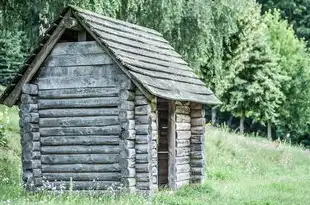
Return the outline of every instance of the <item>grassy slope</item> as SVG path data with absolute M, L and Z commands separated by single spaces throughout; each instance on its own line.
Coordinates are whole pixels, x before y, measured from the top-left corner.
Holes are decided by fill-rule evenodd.
M 73 204 L 132 204 L 136 205 L 141 204 L 213 204 L 217 205 L 224 204 L 265 205 L 285 204 L 289 205 L 296 204 L 305 205 L 310 203 L 310 152 L 305 151 L 300 148 L 287 145 L 269 142 L 259 138 L 247 138 L 237 135 L 229 133 L 222 129 L 207 128 L 206 149 L 206 174 L 209 176 L 202 186 L 188 186 L 174 193 L 169 191 L 163 191 L 154 196 L 147 198 L 141 196 L 125 195 L 117 197 L 113 195 L 107 196 L 97 196 L 93 197 L 80 195 L 73 193 L 60 195 L 56 195 L 44 193 L 38 194 L 25 194 L 20 187 L 20 162 L 20 150 L 18 133 L 18 124 L 17 109 L 13 108 L 8 111 L 10 120 L 7 126 L 9 128 L 7 148 L 0 147 L 0 204 Z M 7 108 L 0 106 L 0 115 Z

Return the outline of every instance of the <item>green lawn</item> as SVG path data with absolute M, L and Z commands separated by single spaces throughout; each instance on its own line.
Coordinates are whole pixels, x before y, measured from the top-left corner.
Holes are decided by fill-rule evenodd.
M 20 185 L 20 141 L 18 133 L 18 112 L 16 108 L 8 109 L 0 105 L 0 115 L 6 111 L 9 118 L 6 117 L 6 125 L 9 130 L 6 136 L 6 144 L 0 147 L 0 204 L 42 204 L 46 205 L 63 204 L 88 204 L 115 204 L 119 205 L 124 204 L 209 204 L 220 205 L 224 204 L 249 205 L 291 205 L 295 204 L 304 205 L 310 204 L 310 152 L 298 147 L 273 142 L 269 142 L 261 138 L 245 137 L 230 133 L 224 129 L 207 128 L 206 145 L 206 179 L 202 186 L 191 186 L 185 187 L 175 192 L 164 190 L 151 197 L 145 197 L 137 195 L 125 195 L 117 196 L 113 194 L 99 195 L 92 196 L 88 194 L 67 193 L 63 194 L 40 193 L 36 194 L 24 193 Z

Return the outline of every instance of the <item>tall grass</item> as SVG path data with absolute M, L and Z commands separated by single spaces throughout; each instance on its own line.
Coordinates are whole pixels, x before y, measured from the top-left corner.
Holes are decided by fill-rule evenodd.
M 35 194 L 23 192 L 21 185 L 20 148 L 17 107 L 9 109 L 1 105 L 0 113 L 6 113 L 10 120 L 5 125 L 7 129 L 7 144 L 4 146 L 0 146 L 0 204 L 15 204 L 19 205 L 23 204 L 40 204 L 49 205 L 62 204 L 66 205 L 99 204 L 135 205 L 144 204 L 169 204 L 173 205 L 182 204 L 207 204 L 222 205 L 226 204 L 263 205 L 293 205 L 291 204 L 305 205 L 310 204 L 310 153 L 300 147 L 296 147 L 281 143 L 275 142 L 270 142 L 261 138 L 246 137 L 231 133 L 227 129 L 207 127 L 205 144 L 206 164 L 205 173 L 207 178 L 201 186 L 195 185 L 187 186 L 175 192 L 167 190 L 163 190 L 152 196 L 146 197 L 139 195 L 124 195 L 106 194 L 94 195 L 90 193 L 67 192 L 62 194 L 56 193 L 39 193 Z

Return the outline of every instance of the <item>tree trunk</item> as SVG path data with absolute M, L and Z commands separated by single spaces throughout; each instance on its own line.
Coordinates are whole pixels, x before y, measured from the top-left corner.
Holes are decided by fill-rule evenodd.
M 267 123 L 267 134 L 268 140 L 272 140 L 272 126 L 271 128 L 272 124 L 270 120 L 268 120 Z
M 245 115 L 241 116 L 240 121 L 240 127 L 239 125 L 240 133 L 243 134 L 244 134 L 244 126 L 245 116 L 243 116 Z
M 216 120 L 217 110 L 217 106 L 216 106 L 212 108 L 212 115 L 211 113 L 212 117 L 211 122 L 213 126 L 216 126 Z

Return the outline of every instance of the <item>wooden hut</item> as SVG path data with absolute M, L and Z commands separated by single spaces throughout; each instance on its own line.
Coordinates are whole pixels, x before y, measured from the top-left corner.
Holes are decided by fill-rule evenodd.
M 174 189 L 192 183 L 200 183 L 203 178 L 204 157 L 203 144 L 205 122 L 203 104 L 219 104 L 218 100 L 181 57 L 157 31 L 100 15 L 70 6 L 59 17 L 46 32 L 17 75 L 1 97 L 0 102 L 9 106 L 20 105 L 23 180 L 28 190 L 32 190 L 57 188 L 82 190 L 89 189 L 104 190 L 110 187 L 130 191 L 143 191 L 148 192 L 156 190 L 162 185 Z

